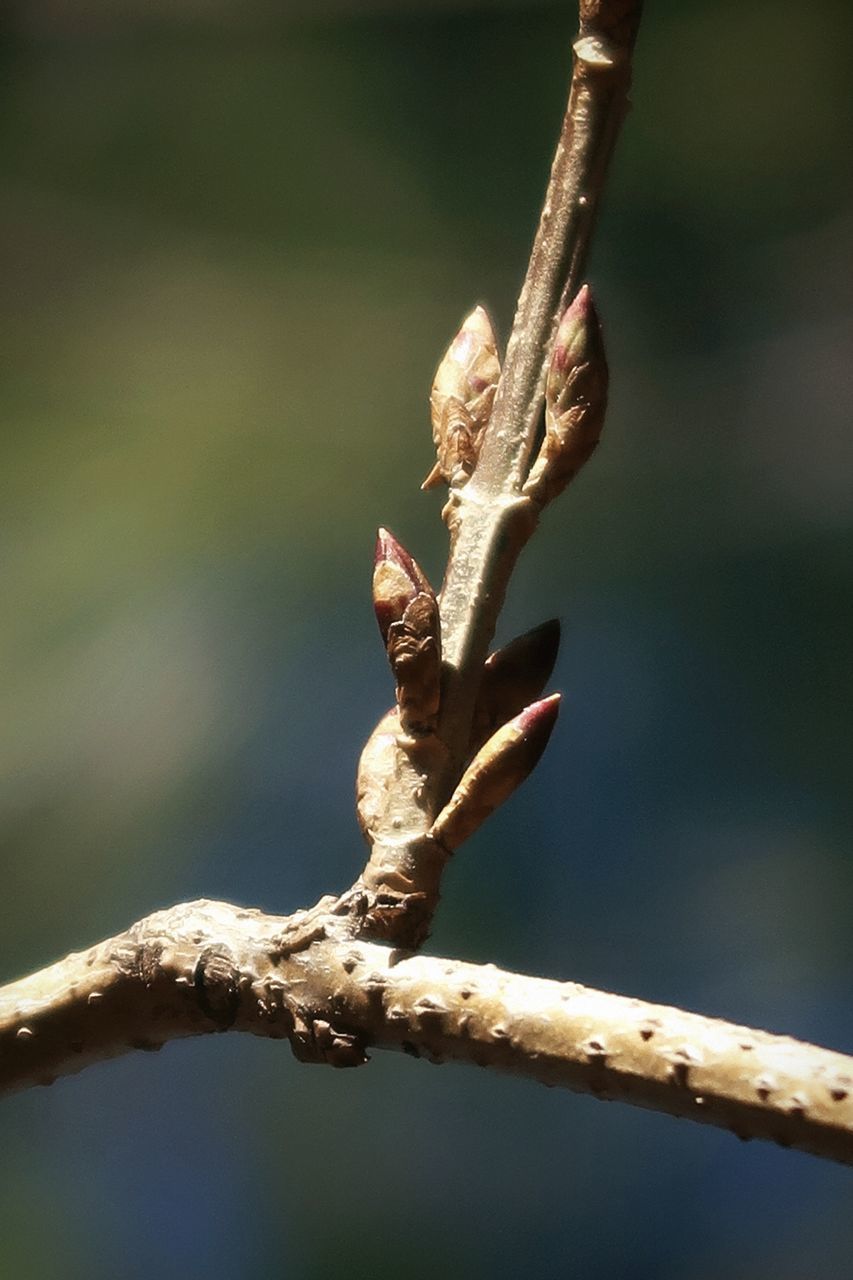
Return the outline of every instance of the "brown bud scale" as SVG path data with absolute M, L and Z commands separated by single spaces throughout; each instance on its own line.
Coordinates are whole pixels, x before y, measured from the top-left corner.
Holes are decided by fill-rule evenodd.
M 483 308 L 478 306 L 468 316 L 451 344 L 436 373 L 430 397 L 431 420 L 438 461 L 421 487 L 430 489 L 442 481 L 458 487 L 465 483 L 475 468 L 485 428 L 488 423 L 500 374 L 500 365 L 495 337 L 489 317 Z
M 388 530 L 380 529 L 377 539 L 373 580 L 374 607 L 394 676 L 402 728 L 408 732 L 424 731 L 433 728 L 439 707 L 441 658 L 439 609 L 435 595 L 425 575 L 414 560 Z
M 545 435 L 536 460 L 522 491 L 543 505 L 555 498 L 576 474 L 594 451 L 602 431 L 607 401 L 608 371 L 599 322 L 588 285 L 583 285 L 560 321 L 546 384 L 545 407 Z

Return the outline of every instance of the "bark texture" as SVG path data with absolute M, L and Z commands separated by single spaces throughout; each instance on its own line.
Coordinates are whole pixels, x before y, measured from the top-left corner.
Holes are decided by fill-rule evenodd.
M 345 1067 L 361 1065 L 371 1047 L 400 1050 L 435 1062 L 454 1061 L 492 1068 L 604 1099 L 619 1100 L 728 1129 L 743 1139 L 762 1138 L 841 1162 L 853 1163 L 853 1058 L 784 1037 L 581 986 L 509 973 L 497 968 L 399 952 L 385 945 L 349 937 L 331 901 L 326 915 L 309 912 L 285 919 L 219 902 L 198 901 L 149 916 L 124 933 L 9 986 L 0 994 L 0 1091 L 53 1082 L 55 1078 L 133 1049 L 154 1050 L 176 1038 L 230 1030 L 289 1040 L 299 1060 Z

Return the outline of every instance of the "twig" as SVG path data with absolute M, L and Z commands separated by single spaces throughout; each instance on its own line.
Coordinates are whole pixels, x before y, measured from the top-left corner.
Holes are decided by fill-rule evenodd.
M 445 858 L 428 835 L 439 810 L 455 787 L 468 757 L 472 718 L 484 663 L 513 568 L 538 521 L 541 503 L 521 490 L 542 410 L 546 380 L 559 318 L 578 289 L 609 161 L 627 105 L 633 45 L 641 12 L 641 0 L 582 0 L 580 31 L 575 43 L 571 89 L 543 208 L 494 401 L 473 476 L 452 484 L 444 515 L 451 533 L 450 553 L 440 600 L 443 676 L 440 709 L 435 733 L 425 738 L 398 740 L 398 749 L 383 761 L 384 776 L 371 759 L 372 786 L 394 789 L 384 805 L 374 804 L 367 834 L 373 849 L 362 881 L 383 902 L 380 936 L 414 946 L 422 941 L 436 906 Z M 395 897 L 398 905 L 390 931 L 385 903 Z M 366 911 L 366 929 L 376 928 L 377 912 Z M 387 723 L 379 732 L 387 738 Z
M 492 416 L 472 483 L 460 493 L 459 537 L 451 555 L 441 601 L 445 657 L 454 673 L 442 726 L 446 740 L 464 736 L 465 719 L 470 713 L 472 673 L 483 662 L 514 562 L 532 528 L 529 513 L 512 540 L 512 552 L 501 554 L 497 548 L 512 519 L 541 412 L 545 380 L 558 318 L 579 287 L 608 164 L 626 108 L 630 79 L 630 56 L 640 12 L 640 4 L 623 4 L 624 24 L 615 28 L 608 20 L 610 5 L 583 5 L 580 35 L 574 46 L 574 68 L 570 93 L 540 221 L 518 305 Z
M 156 1049 L 170 1039 L 231 1029 L 291 1041 L 299 1058 L 341 1066 L 360 1065 L 368 1047 L 398 1049 L 437 1062 L 452 1060 L 492 1068 L 607 1099 L 620 1100 L 733 1131 L 742 1138 L 763 1138 L 842 1163 L 853 1163 L 853 1059 L 812 1045 L 669 1008 L 565 983 L 511 974 L 495 968 L 424 956 L 404 957 L 384 946 L 307 932 L 303 918 L 284 919 L 204 900 L 152 915 L 122 935 L 6 988 L 0 995 L 0 1092 L 44 1082 L 135 1048 Z

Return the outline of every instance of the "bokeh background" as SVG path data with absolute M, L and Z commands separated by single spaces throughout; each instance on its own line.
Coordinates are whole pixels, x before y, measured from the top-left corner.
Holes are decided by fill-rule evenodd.
M 438 496 L 418 493 L 432 453 L 425 402 L 433 368 L 463 314 L 480 299 L 506 336 L 563 106 L 575 14 L 567 4 L 344 0 L 21 0 L 3 9 L 0 84 L 2 690 L 0 694 L 0 977 L 12 978 L 180 899 L 214 895 L 284 913 L 351 882 L 362 857 L 351 794 L 358 749 L 391 695 L 368 596 L 373 529 L 386 522 L 438 579 L 446 546 Z M 853 9 L 843 0 L 661 0 L 649 6 L 638 50 L 634 97 L 590 266 L 612 362 L 612 407 L 603 448 L 527 549 L 500 628 L 502 639 L 559 612 L 566 634 L 554 684 L 568 694 L 559 729 L 537 774 L 452 865 L 430 949 L 661 1000 L 853 1049 L 853 889 L 850 722 L 853 220 Z M 822 1280 L 849 1274 L 853 1232 L 850 1172 L 695 1126 L 466 1069 L 382 1056 L 354 1074 L 299 1067 L 282 1044 L 222 1036 L 127 1058 L 4 1102 L 0 1119 L 0 1276 L 16 1280 L 497 1276 Z

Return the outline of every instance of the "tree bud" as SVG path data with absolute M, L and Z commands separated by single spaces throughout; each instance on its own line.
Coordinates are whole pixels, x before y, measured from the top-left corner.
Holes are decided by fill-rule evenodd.
M 433 824 L 431 834 L 452 852 L 476 830 L 493 811 L 509 797 L 534 768 L 546 746 L 558 714 L 560 695 L 554 694 L 529 706 L 493 734 L 475 756 L 465 771 L 450 799 Z
M 374 609 L 383 639 L 387 642 L 389 628 L 392 624 L 401 620 L 407 607 L 420 593 L 434 594 L 427 578 L 415 561 L 392 534 L 384 528 L 379 528 L 377 535 L 374 556 L 373 595 Z
M 427 578 L 414 560 L 388 530 L 380 529 L 377 537 L 373 581 L 374 609 L 395 679 L 401 726 L 406 731 L 424 731 L 434 726 L 439 704 L 441 658 L 439 609 L 436 598 Z
M 474 711 L 470 748 L 472 752 L 476 751 L 497 728 L 511 719 L 541 694 L 551 675 L 558 652 L 560 637 L 560 622 L 556 619 L 551 619 L 516 638 L 487 658 Z
M 537 458 L 522 491 L 543 505 L 558 495 L 589 458 L 600 438 L 607 403 L 608 371 L 599 322 L 588 285 L 583 285 L 563 316 L 558 327 L 545 393 L 545 435 Z
M 489 419 L 500 373 L 500 363 L 493 329 L 486 311 L 478 305 L 467 317 L 438 367 L 430 396 L 432 430 L 438 460 L 421 488 L 432 488 L 442 481 L 455 485 L 463 485 L 473 472 L 478 457 L 483 434 Z

